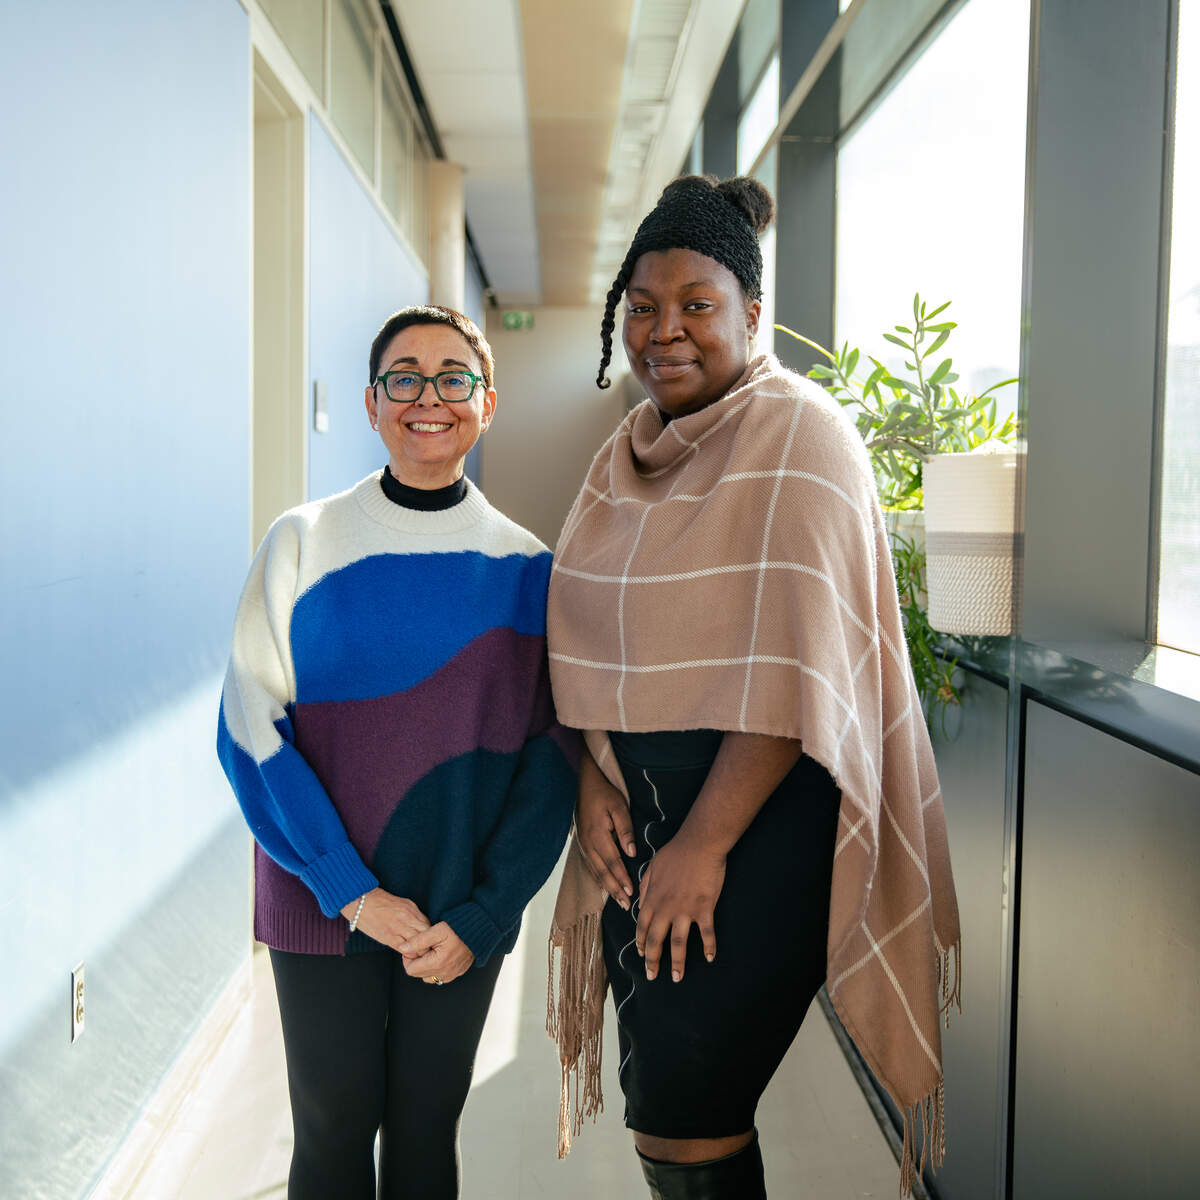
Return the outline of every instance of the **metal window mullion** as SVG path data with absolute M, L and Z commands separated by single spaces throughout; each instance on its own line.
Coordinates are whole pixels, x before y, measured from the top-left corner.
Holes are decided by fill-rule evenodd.
M 1146 626 L 1145 639 L 1150 644 L 1158 643 L 1158 618 L 1162 547 L 1162 503 L 1168 338 L 1169 331 L 1170 277 L 1172 242 L 1176 105 L 1178 55 L 1179 0 L 1171 0 L 1168 17 L 1167 56 L 1164 84 L 1164 132 L 1157 310 L 1157 340 L 1153 394 L 1153 423 L 1151 457 L 1151 502 L 1150 507 Z

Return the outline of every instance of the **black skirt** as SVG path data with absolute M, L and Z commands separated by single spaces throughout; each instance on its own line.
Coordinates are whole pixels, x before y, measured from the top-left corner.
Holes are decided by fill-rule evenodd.
M 721 743 L 721 731 L 609 735 L 630 795 L 638 856 L 629 866 L 635 889 L 632 914 L 609 900 L 602 917 L 605 960 L 616 1007 L 620 1057 L 619 1078 L 626 1099 L 625 1122 L 632 1130 L 664 1138 L 709 1138 L 738 1134 L 753 1128 L 758 1101 L 798 1031 L 807 1010 L 825 978 L 830 887 L 840 794 L 831 776 L 811 758 L 802 757 L 771 796 L 729 854 L 724 885 L 714 913 L 717 953 L 713 963 L 706 962 L 698 929 L 691 927 L 683 981 L 672 982 L 668 942 L 655 980 L 648 982 L 634 940 L 638 874 L 680 827 L 705 780 Z

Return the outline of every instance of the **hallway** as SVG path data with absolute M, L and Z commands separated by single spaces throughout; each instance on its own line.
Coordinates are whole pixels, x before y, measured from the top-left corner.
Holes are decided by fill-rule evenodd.
M 530 1200 L 547 1197 L 596 1200 L 645 1194 L 620 1111 L 614 1056 L 606 1054 L 606 1111 L 595 1126 L 587 1125 L 568 1158 L 560 1163 L 553 1157 L 558 1081 L 552 1045 L 544 1033 L 545 971 L 543 932 L 549 925 L 557 879 L 552 879 L 530 906 L 522 936 L 503 971 L 483 1038 L 462 1131 L 464 1200 Z M 175 1113 L 166 1117 L 161 1138 L 152 1144 L 156 1107 L 154 1103 L 130 1142 L 151 1151 L 144 1163 L 130 1163 L 122 1180 L 120 1159 L 92 1197 L 99 1200 L 284 1200 L 291 1140 L 282 1046 L 267 953 L 260 950 L 253 958 L 253 995 Z M 818 1005 L 814 1004 L 794 1045 L 764 1097 L 759 1116 L 769 1193 L 774 1200 L 854 1200 L 895 1195 L 897 1165 Z M 606 1041 L 615 1046 L 610 1007 Z

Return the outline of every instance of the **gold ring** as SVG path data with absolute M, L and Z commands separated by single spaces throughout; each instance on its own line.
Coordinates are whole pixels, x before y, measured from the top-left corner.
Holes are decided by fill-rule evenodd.
M 430 980 L 433 984 L 441 986 L 443 982 L 440 978 L 435 975 L 430 976 Z

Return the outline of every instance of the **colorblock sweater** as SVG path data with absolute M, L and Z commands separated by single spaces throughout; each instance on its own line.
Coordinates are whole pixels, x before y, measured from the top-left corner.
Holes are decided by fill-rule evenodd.
M 218 755 L 256 840 L 255 935 L 273 948 L 332 955 L 380 948 L 359 931 L 352 934 L 339 909 L 376 886 L 414 901 L 433 922 L 445 920 L 481 963 L 515 944 L 522 911 L 558 860 L 574 811 L 577 743 L 555 720 L 547 668 L 544 613 L 552 556 L 536 538 L 495 510 L 473 484 L 455 507 L 426 513 L 402 507 L 384 495 L 377 471 L 346 492 L 297 507 L 276 519 L 256 554 L 239 604 L 218 727 Z

